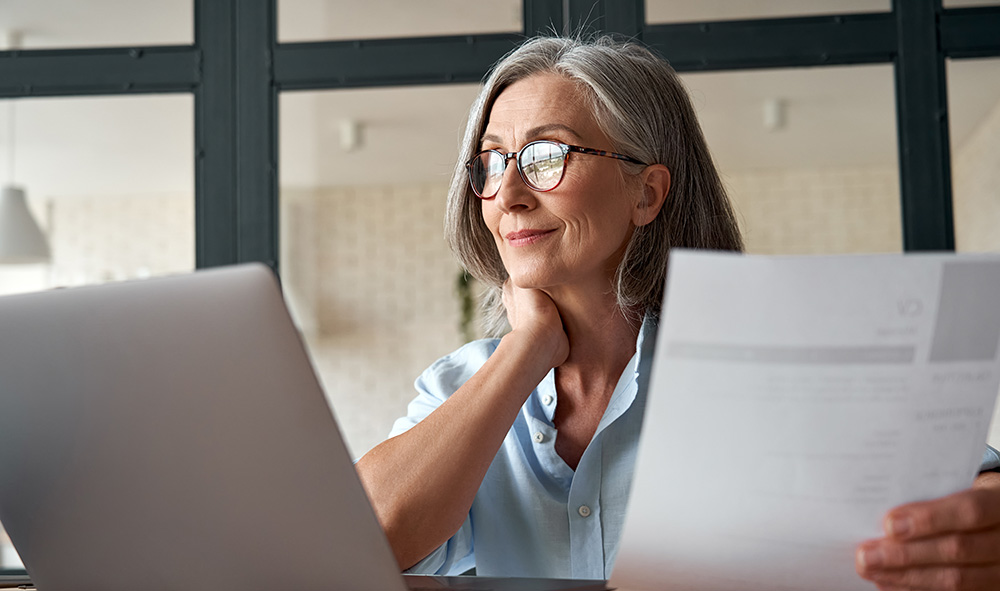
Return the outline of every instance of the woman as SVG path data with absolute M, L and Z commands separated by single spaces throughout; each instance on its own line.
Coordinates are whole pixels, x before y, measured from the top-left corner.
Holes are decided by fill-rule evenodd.
M 433 364 L 415 383 L 420 393 L 389 439 L 360 460 L 356 466 L 401 566 L 416 572 L 460 573 L 474 566 L 481 575 L 606 579 L 611 573 L 621 532 L 644 401 L 636 385 L 641 341 L 659 309 L 670 246 L 741 250 L 737 225 L 684 89 L 670 66 L 643 48 L 602 39 L 589 43 L 555 37 L 530 40 L 496 65 L 473 107 L 450 191 L 446 226 L 451 245 L 465 267 L 488 286 L 494 326 L 505 316 L 512 329 L 500 339 L 475 341 Z M 997 481 L 986 476 L 983 489 L 930 504 L 900 509 L 910 532 L 858 549 L 868 562 L 858 565 L 862 575 L 923 589 L 924 576 L 947 583 L 955 573 L 968 573 L 944 563 L 975 563 L 976 575 L 999 577 L 1000 537 Z M 904 544 L 905 537 L 968 529 L 981 530 L 964 536 L 924 537 L 913 545 Z M 876 570 L 871 561 L 877 548 L 891 570 Z

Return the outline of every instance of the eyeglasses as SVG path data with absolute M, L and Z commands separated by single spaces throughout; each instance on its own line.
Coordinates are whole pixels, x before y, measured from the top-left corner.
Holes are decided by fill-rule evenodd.
M 516 152 L 503 153 L 497 150 L 486 150 L 478 153 L 466 163 L 470 184 L 476 195 L 482 199 L 492 199 L 498 193 L 509 159 L 516 158 L 518 172 L 526 185 L 532 189 L 543 192 L 551 191 L 559 185 L 565 173 L 566 163 L 571 152 L 614 158 L 645 166 L 643 162 L 625 155 L 546 140 L 530 142 Z

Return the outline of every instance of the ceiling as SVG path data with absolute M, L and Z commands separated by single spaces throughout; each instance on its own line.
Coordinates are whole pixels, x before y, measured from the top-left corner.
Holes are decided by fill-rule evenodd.
M 690 91 L 712 149 L 723 170 L 732 173 L 750 169 L 895 166 L 896 148 L 893 77 L 890 65 L 688 74 L 682 78 Z M 16 101 L 16 176 L 35 198 L 60 195 L 191 193 L 193 186 L 193 101 L 190 95 L 28 99 Z M 445 181 L 451 172 L 468 105 L 477 91 L 476 85 L 445 86 L 283 93 L 280 100 L 281 184 L 295 186 Z M 279 38 L 283 41 L 355 37 L 441 34 L 519 30 L 520 0 L 422 0 L 418 3 L 404 0 L 279 0 Z M 0 3 L 0 28 L 23 30 L 25 47 L 191 43 L 191 0 L 5 0 Z M 953 145 L 960 146 L 993 108 L 1000 108 L 1000 59 L 959 61 L 949 64 L 949 103 Z M 647 0 L 648 22 L 811 14 L 831 11 L 830 0 Z M 363 147 L 347 152 L 340 146 L 339 127 L 344 119 L 361 123 Z M 888 0 L 839 0 L 833 5 L 839 13 L 888 10 Z M 785 104 L 785 128 L 769 131 L 764 125 L 764 103 L 777 98 Z M 0 116 L 0 180 L 7 180 L 9 129 Z

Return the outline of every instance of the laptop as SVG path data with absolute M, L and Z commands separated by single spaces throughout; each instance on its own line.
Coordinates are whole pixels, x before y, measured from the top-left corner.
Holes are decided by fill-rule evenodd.
M 312 590 L 403 591 L 410 589 L 524 589 L 530 591 L 606 588 L 603 581 L 489 579 L 481 577 L 403 577 L 375 518 L 301 340 L 287 312 L 274 274 L 264 265 L 251 264 L 170 277 L 0 297 L 0 517 L 34 585 L 43 591 L 207 588 L 271 591 L 277 588 Z

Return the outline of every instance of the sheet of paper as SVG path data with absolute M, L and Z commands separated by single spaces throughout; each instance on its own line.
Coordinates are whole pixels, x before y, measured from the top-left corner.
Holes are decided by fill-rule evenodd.
M 997 356 L 1000 335 L 1000 255 L 879 255 L 808 257 L 771 257 L 676 251 L 671 257 L 665 308 L 659 328 L 645 418 L 626 524 L 610 586 L 631 590 L 662 589 L 693 591 L 869 591 L 876 588 L 856 575 L 853 556 L 858 542 L 881 535 L 881 520 L 888 509 L 906 502 L 939 497 L 969 487 L 981 460 L 1000 381 Z

